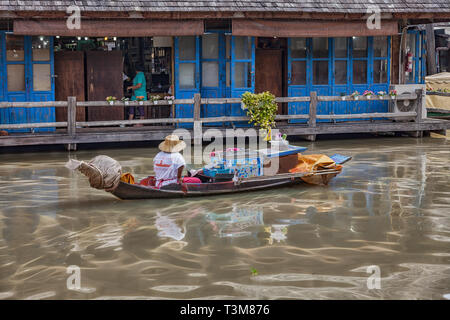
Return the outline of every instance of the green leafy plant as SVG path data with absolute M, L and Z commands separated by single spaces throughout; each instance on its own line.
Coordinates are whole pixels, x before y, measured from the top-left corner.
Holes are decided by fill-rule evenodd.
M 257 94 L 246 92 L 242 96 L 242 109 L 247 110 L 247 114 L 250 118 L 249 124 L 253 122 L 254 126 L 258 126 L 262 129 L 269 131 L 273 127 L 275 127 L 275 118 L 278 106 L 275 101 L 275 96 L 267 91 L 262 93 Z
M 161 100 L 161 96 L 159 95 L 152 95 L 151 97 L 151 101 L 154 102 L 160 100 Z
M 254 268 L 251 268 L 251 272 L 252 276 L 257 276 L 258 275 L 258 271 Z

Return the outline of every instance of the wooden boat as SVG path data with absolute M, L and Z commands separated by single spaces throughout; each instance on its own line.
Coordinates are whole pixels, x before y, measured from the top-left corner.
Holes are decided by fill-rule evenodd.
M 135 199 L 179 198 L 188 197 L 209 196 L 214 195 L 243 192 L 256 191 L 289 186 L 304 183 L 301 176 L 322 175 L 337 175 L 341 171 L 333 170 L 323 170 L 313 173 L 291 174 L 280 174 L 268 177 L 255 177 L 243 179 L 239 181 L 229 181 L 206 183 L 195 183 L 173 184 L 158 188 L 136 184 L 131 184 L 121 181 L 112 194 L 123 200 Z
M 246 178 L 242 178 L 237 180 L 229 179 L 226 181 L 215 182 L 217 181 L 202 183 L 195 183 L 173 184 L 158 188 L 136 184 L 131 184 L 121 181 L 112 194 L 121 199 L 144 199 L 173 198 L 194 197 L 255 191 L 289 186 L 304 183 L 303 177 L 322 176 L 327 182 L 341 172 L 333 169 L 334 170 L 323 170 L 312 172 L 291 174 L 291 173 L 278 174 L 271 176 L 261 176 Z M 352 158 L 340 155 L 333 155 L 334 159 L 337 164 L 343 164 Z

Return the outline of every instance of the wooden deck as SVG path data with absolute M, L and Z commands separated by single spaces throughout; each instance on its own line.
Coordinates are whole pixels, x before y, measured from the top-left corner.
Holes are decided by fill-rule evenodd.
M 14 134 L 0 137 L 0 146 L 7 147 L 18 146 L 41 145 L 99 143 L 143 141 L 161 141 L 175 129 L 173 126 L 157 127 L 146 126 L 139 128 L 100 128 L 80 129 L 74 137 L 64 132 L 25 134 Z M 420 136 L 422 132 L 441 132 L 445 130 L 450 130 L 450 121 L 446 120 L 430 119 L 424 119 L 422 123 L 406 122 L 378 121 L 371 122 L 366 121 L 319 124 L 314 128 L 310 128 L 307 124 L 283 125 L 276 126 L 280 131 L 291 136 L 304 136 L 304 138 L 310 140 L 310 135 L 320 135 L 362 133 L 401 132 L 415 132 L 416 136 Z M 224 133 L 227 128 L 219 127 L 203 128 L 203 132 L 211 128 L 217 129 Z M 193 129 L 186 129 L 194 136 Z
M 6 147 L 40 145 L 65 145 L 68 150 L 76 150 L 76 144 L 160 141 L 173 132 L 180 123 L 193 123 L 193 129 L 185 129 L 190 132 L 194 143 L 201 143 L 205 131 L 211 128 L 217 129 L 224 133 L 228 129 L 232 129 L 235 122 L 248 120 L 248 117 L 234 117 L 200 118 L 200 104 L 235 103 L 240 103 L 240 98 L 210 99 L 203 99 L 198 94 L 192 99 L 175 100 L 170 102 L 162 101 L 154 104 L 171 106 L 173 114 L 175 104 L 193 104 L 194 110 L 193 118 L 178 118 L 111 121 L 77 122 L 75 116 L 76 106 L 104 106 L 107 102 L 76 102 L 75 97 L 69 97 L 68 102 L 34 102 L 22 103 L 0 102 L 0 108 L 17 107 L 38 107 L 45 106 L 68 107 L 68 122 L 20 124 L 0 124 L 0 130 L 20 128 L 55 127 L 55 132 L 37 133 L 11 133 L 6 136 L 0 136 L 0 147 Z M 338 115 L 334 114 L 326 115 L 317 114 L 317 102 L 322 101 L 340 101 L 342 97 L 317 96 L 313 91 L 310 97 L 299 97 L 277 98 L 277 102 L 285 102 L 310 101 L 309 114 L 295 115 L 280 115 L 276 117 L 278 130 L 291 136 L 299 136 L 309 140 L 315 140 L 317 135 L 361 133 L 404 132 L 417 137 L 422 136 L 424 132 L 436 132 L 440 133 L 450 129 L 450 121 L 441 119 L 422 118 L 422 103 L 417 103 L 416 111 L 391 113 L 371 113 Z M 417 100 L 422 101 L 424 93 L 420 90 L 415 94 L 397 97 L 398 100 Z M 224 122 L 233 124 L 227 127 L 206 127 L 203 123 Z M 304 119 L 305 123 L 291 124 L 287 122 L 294 119 Z M 233 133 L 235 137 L 246 133 L 240 129 Z M 129 124 L 143 123 L 144 127 L 130 127 Z M 144 104 L 152 105 L 155 103 L 148 101 Z M 348 102 L 351 103 L 352 99 L 348 97 Z M 326 119 L 330 122 L 320 122 Z M 359 99 L 366 100 L 365 96 Z M 129 125 L 121 128 L 120 125 Z M 363 121 L 359 119 L 368 119 Z

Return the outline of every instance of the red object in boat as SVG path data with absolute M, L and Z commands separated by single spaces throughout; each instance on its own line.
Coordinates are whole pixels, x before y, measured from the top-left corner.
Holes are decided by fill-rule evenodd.
M 156 180 L 154 177 L 155 176 L 150 176 L 146 178 L 141 180 L 139 183 L 139 185 L 148 186 L 155 186 Z

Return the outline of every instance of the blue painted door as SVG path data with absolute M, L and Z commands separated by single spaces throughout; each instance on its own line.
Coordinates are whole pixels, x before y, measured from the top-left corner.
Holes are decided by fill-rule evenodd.
M 288 96 L 292 97 L 309 96 L 311 91 L 316 91 L 318 96 L 327 96 L 332 94 L 332 57 L 330 48 L 332 44 L 332 39 L 326 38 L 288 38 Z M 309 114 L 309 102 L 296 102 L 288 104 L 288 114 Z M 319 102 L 317 108 L 317 114 L 329 114 L 332 105 L 328 102 Z M 290 120 L 291 123 L 305 123 L 307 120 Z M 319 122 L 325 120 L 318 120 Z
M 192 99 L 196 93 L 200 93 L 200 36 L 184 36 L 182 37 L 175 37 L 174 45 L 175 49 L 175 95 L 177 99 Z M 187 104 L 185 105 L 176 105 L 176 118 L 193 118 L 193 104 Z M 182 127 L 192 127 L 192 124 L 181 124 Z
M 332 59 L 332 38 L 311 38 L 311 58 L 309 62 L 310 64 L 309 70 L 311 70 L 308 81 L 309 85 L 309 92 L 316 91 L 318 96 L 327 96 L 332 95 Z M 319 102 L 317 106 L 317 115 L 329 115 L 332 111 L 332 104 L 329 102 Z M 327 122 L 330 120 L 316 120 L 319 122 Z
M 349 62 L 350 42 L 349 38 L 343 37 L 332 39 L 332 95 L 337 96 L 345 96 L 351 94 L 351 67 Z M 344 101 L 331 102 L 333 113 L 336 114 L 346 114 L 350 113 L 350 104 L 344 100 Z M 340 122 L 344 120 L 336 120 Z
M 410 84 L 417 83 L 425 83 L 426 68 L 425 59 L 426 52 L 425 39 L 425 31 L 413 30 L 408 30 L 406 44 L 410 51 L 413 55 L 413 72 L 406 76 L 406 83 Z
M 4 32 L 0 32 L 0 101 L 6 101 L 5 96 L 6 84 L 6 80 L 4 70 L 5 62 L 4 51 L 3 46 L 4 48 L 4 39 L 5 35 Z M 2 108 L 1 110 L 0 108 L 0 124 L 5 124 L 9 123 L 9 114 L 7 109 Z
M 28 38 L 30 51 L 29 53 L 28 72 L 29 83 L 28 88 L 28 101 L 54 101 L 55 97 L 54 59 L 53 48 L 53 37 L 38 36 L 34 36 Z M 55 122 L 55 111 L 53 107 L 48 107 L 44 108 L 35 108 L 29 109 L 30 122 Z M 35 130 L 36 131 L 45 132 L 54 130 L 54 128 L 40 128 Z
M 201 40 L 201 96 L 207 98 L 222 98 L 227 97 L 226 83 L 227 77 L 227 65 L 226 38 L 224 33 L 209 33 L 202 35 Z M 224 104 L 209 104 L 207 105 L 202 105 L 201 112 L 201 117 L 218 117 L 227 115 L 228 111 L 228 106 Z M 216 123 L 204 123 L 204 125 L 221 125 L 222 123 L 214 122 Z
M 53 53 L 53 39 L 49 37 L 18 36 L 8 33 L 2 33 L 1 42 L 2 59 L 3 93 L 2 100 L 14 102 L 41 101 L 54 101 Z M 54 108 L 10 108 L 2 110 L 2 116 L 1 123 L 10 124 L 49 122 L 55 122 L 55 116 Z M 53 131 L 55 128 L 40 128 L 33 130 L 37 132 L 48 131 Z M 15 132 L 28 132 L 32 129 L 16 129 L 8 131 Z
M 357 90 L 362 95 L 365 90 L 372 90 L 375 94 L 379 91 L 387 91 L 390 83 L 390 37 L 353 37 L 351 38 L 288 38 L 288 96 L 292 97 L 301 96 L 309 96 L 311 91 L 316 91 L 318 95 L 348 95 Z M 386 112 L 389 104 L 383 101 L 359 101 L 322 102 L 318 104 L 317 114 L 345 114 L 375 112 Z M 288 103 L 288 114 L 307 114 L 309 110 L 309 102 Z M 290 123 L 306 122 L 306 120 L 291 120 Z
M 309 62 L 310 50 L 310 39 L 304 38 L 288 38 L 288 74 L 287 72 L 288 80 L 288 97 L 294 97 L 309 96 L 309 78 L 310 73 L 309 70 L 311 67 Z M 309 114 L 309 102 L 294 102 L 292 103 L 288 103 L 288 115 Z M 290 120 L 291 123 L 303 123 L 307 120 Z
M 390 62 L 391 58 L 391 37 L 372 37 L 369 39 L 370 49 L 370 88 L 376 94 L 381 91 L 388 92 L 389 90 L 391 71 L 390 73 L 391 66 Z M 369 112 L 377 112 L 379 113 L 388 112 L 388 101 L 381 101 L 379 100 L 372 102 Z
M 8 33 L 4 33 L 2 47 L 5 63 L 3 66 L 3 70 L 5 77 L 4 89 L 5 95 L 4 97 L 5 101 L 18 102 L 23 102 L 28 101 L 28 88 L 29 75 L 27 71 L 27 55 L 29 42 L 27 41 L 30 37 L 18 36 Z M 9 108 L 5 110 L 8 116 L 3 123 L 10 124 L 17 124 L 30 122 L 29 111 L 27 108 Z M 11 132 L 24 132 L 31 131 L 28 129 L 17 129 L 13 130 L 7 130 Z
M 240 98 L 244 92 L 254 92 L 255 84 L 255 40 L 253 37 L 239 36 L 231 36 L 231 97 Z M 245 116 L 246 114 L 245 110 L 242 110 L 240 104 L 232 104 L 230 115 L 233 116 Z

